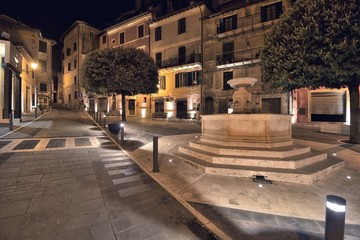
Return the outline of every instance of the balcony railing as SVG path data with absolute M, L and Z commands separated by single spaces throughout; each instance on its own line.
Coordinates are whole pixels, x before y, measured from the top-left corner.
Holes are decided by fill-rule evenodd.
M 238 18 L 236 22 L 236 26 L 232 25 L 220 24 L 217 25 L 217 33 L 220 34 L 229 31 L 250 26 L 261 23 L 261 14 L 259 13 L 257 13 L 252 15 L 240 18 Z
M 182 65 L 189 64 L 202 61 L 201 60 L 200 58 L 200 54 L 194 53 L 193 54 L 175 57 L 173 58 L 169 58 L 165 60 L 160 62 L 158 60 L 156 63 L 158 68 L 165 68 L 177 66 Z
M 231 63 L 242 62 L 251 60 L 258 59 L 260 58 L 261 50 L 261 48 L 252 48 L 254 49 L 249 49 L 238 51 L 227 52 L 220 54 L 217 55 L 216 58 L 217 65 L 222 65 Z

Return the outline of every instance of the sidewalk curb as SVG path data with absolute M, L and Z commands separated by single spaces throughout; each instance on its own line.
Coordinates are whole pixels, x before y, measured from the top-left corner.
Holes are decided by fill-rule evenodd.
M 134 158 L 133 157 L 131 153 L 122 148 L 120 144 L 101 126 L 86 112 L 84 113 L 105 133 L 107 137 L 109 137 L 116 145 L 116 146 L 120 149 L 130 158 L 145 172 L 154 180 L 160 185 L 170 194 L 183 206 L 200 221 L 200 223 L 204 225 L 207 229 L 213 232 L 219 239 L 226 240 L 231 240 L 231 238 L 220 229 L 207 218 L 188 203 L 183 199 L 175 192 L 172 190 L 157 177 L 160 173 L 155 173 L 151 171 L 144 166 Z
M 19 127 L 0 136 L 0 139 L 8 135 L 17 131 L 30 124 L 46 115 L 52 112 L 50 111 L 47 112 L 43 114 L 42 114 L 36 118 L 35 118 L 31 121 L 23 125 L 22 125 Z

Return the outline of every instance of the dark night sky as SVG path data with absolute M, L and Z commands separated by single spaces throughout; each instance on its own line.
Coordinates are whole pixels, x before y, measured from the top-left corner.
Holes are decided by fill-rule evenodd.
M 122 13 L 127 11 L 133 8 L 135 4 L 135 0 L 131 0 L 91 1 L 64 0 L 60 1 L 52 0 L 45 1 L 37 0 L 33 1 L 25 0 L 3 0 L 0 4 L 0 15 L 3 14 L 18 20 L 27 25 L 39 29 L 42 33 L 43 37 L 55 40 L 58 44 L 55 45 L 53 49 L 53 69 L 59 72 L 61 68 L 60 63 L 60 37 L 75 21 L 79 20 L 84 21 L 102 30 L 111 25 L 116 18 L 120 17 Z
M 0 5 L 0 14 L 4 14 L 19 20 L 25 24 L 38 29 L 41 31 L 44 37 L 52 39 L 58 42 L 60 35 L 64 33 L 76 20 L 81 20 L 101 29 L 101 30 L 107 27 L 107 23 L 111 23 L 114 19 L 118 17 L 124 12 L 131 9 L 134 5 L 134 0 L 93 1 L 93 2 L 88 1 L 66 0 L 58 1 L 50 0 L 46 1 L 12 0 L 3 0 Z

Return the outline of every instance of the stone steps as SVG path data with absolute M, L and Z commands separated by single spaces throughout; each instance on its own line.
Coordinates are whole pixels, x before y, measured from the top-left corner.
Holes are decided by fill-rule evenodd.
M 231 165 L 211 163 L 179 151 L 175 150 L 173 154 L 184 161 L 195 166 L 200 169 L 202 169 L 205 173 L 248 178 L 253 178 L 256 176 L 264 176 L 266 180 L 305 184 L 313 184 L 323 177 L 335 171 L 344 165 L 344 162 L 334 157 L 329 157 L 324 160 L 312 163 L 305 166 L 294 169 L 284 168 L 275 168 L 255 166 L 251 166 Z
M 294 169 L 302 167 L 324 160 L 328 157 L 326 153 L 320 153 L 316 151 L 305 148 L 303 148 L 307 151 L 298 151 L 301 153 L 296 155 L 292 155 L 288 157 L 283 158 L 279 158 L 276 156 L 271 155 L 271 151 L 266 157 L 265 153 L 263 154 L 256 154 L 255 150 L 248 150 L 254 154 L 250 155 L 246 154 L 247 150 L 237 151 L 237 153 L 243 153 L 244 155 L 240 154 L 230 155 L 218 154 L 211 152 L 205 151 L 201 149 L 192 147 L 188 145 L 178 147 L 180 152 L 210 163 L 227 165 L 238 166 L 249 166 L 271 168 L 277 168 Z M 260 153 L 262 151 L 256 151 Z
M 310 147 L 306 147 L 296 144 L 288 145 L 290 146 L 277 147 L 269 149 L 270 148 L 246 147 L 220 146 L 219 145 L 201 141 L 189 142 L 189 146 L 197 149 L 215 154 L 224 155 L 237 155 L 253 157 L 265 157 L 286 158 L 302 154 L 308 153 L 312 150 Z

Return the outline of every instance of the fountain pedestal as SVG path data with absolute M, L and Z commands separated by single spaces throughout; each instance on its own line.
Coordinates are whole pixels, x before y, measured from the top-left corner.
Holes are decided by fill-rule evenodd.
M 233 94 L 233 113 L 251 113 L 251 107 L 252 103 L 251 94 L 246 88 L 251 87 L 258 81 L 256 78 L 242 77 L 244 78 L 238 78 L 232 79 L 227 82 L 230 86 L 236 90 Z

